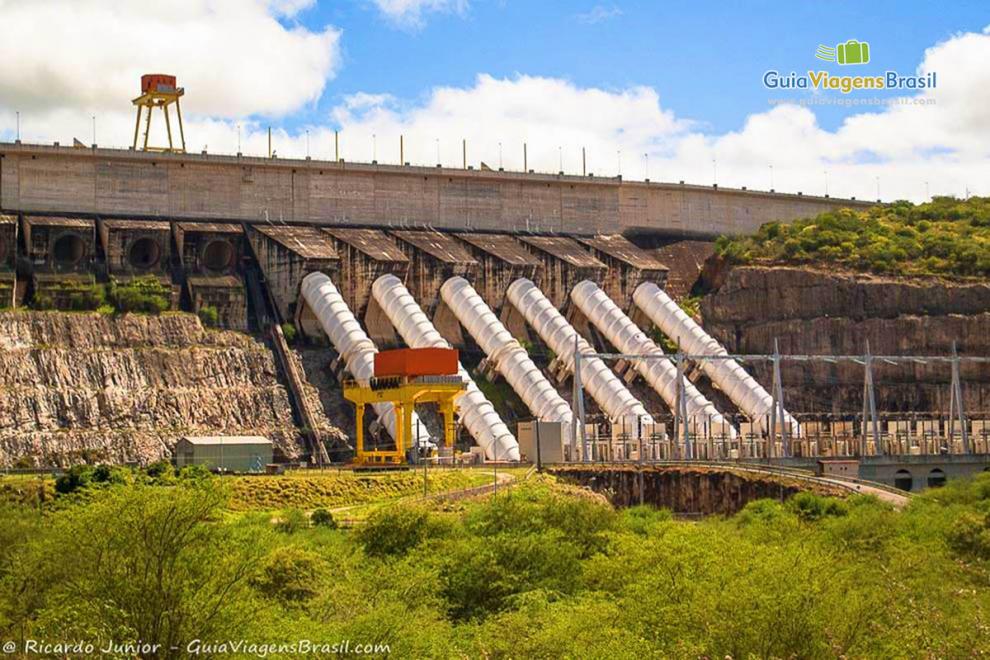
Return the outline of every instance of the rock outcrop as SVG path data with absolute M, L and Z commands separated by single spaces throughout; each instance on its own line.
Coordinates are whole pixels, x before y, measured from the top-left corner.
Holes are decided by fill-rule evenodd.
M 263 342 L 238 332 L 205 330 L 194 315 L 169 314 L 158 317 L 131 315 L 116 317 L 93 314 L 29 312 L 0 312 L 0 465 L 31 464 L 38 466 L 67 465 L 81 460 L 146 463 L 168 455 L 176 440 L 183 434 L 213 435 L 258 434 L 274 440 L 277 455 L 296 458 L 302 450 L 286 390 L 279 381 L 272 354 Z
M 745 267 L 735 267 L 719 273 L 717 289 L 704 298 L 701 307 L 705 328 L 733 353 L 772 354 L 776 338 L 782 354 L 862 355 L 868 342 L 873 355 L 950 355 L 954 341 L 960 355 L 990 356 L 990 282 L 936 278 L 897 278 L 790 267 Z M 863 367 L 854 363 L 783 363 L 782 373 L 789 408 L 803 412 L 853 412 L 862 408 Z M 878 362 L 873 365 L 878 407 L 883 411 L 948 412 L 950 366 L 944 363 L 889 364 Z M 964 364 L 961 371 L 965 407 L 971 411 L 990 411 L 990 365 Z M 759 380 L 768 385 L 772 379 L 768 365 L 752 365 Z

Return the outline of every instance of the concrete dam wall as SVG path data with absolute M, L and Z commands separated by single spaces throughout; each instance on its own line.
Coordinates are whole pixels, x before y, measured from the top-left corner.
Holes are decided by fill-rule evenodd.
M 361 225 L 381 227 L 429 227 L 448 230 L 584 234 L 632 232 L 705 237 L 752 232 L 767 221 L 786 221 L 841 207 L 869 206 L 866 202 L 796 194 L 785 194 L 682 184 L 629 182 L 614 178 L 318 161 L 159 153 L 0 143 L 0 209 L 7 211 L 90 214 L 125 217 L 259 221 L 265 219 L 331 225 Z

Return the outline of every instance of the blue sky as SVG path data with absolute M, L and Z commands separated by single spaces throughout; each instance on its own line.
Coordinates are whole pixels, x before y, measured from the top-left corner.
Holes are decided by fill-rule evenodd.
M 870 42 L 874 59 L 861 73 L 892 69 L 909 72 L 919 65 L 925 48 L 963 31 L 979 31 L 990 22 L 987 2 L 839 2 L 817 3 L 773 2 L 505 2 L 478 0 L 462 12 L 427 13 L 421 28 L 404 28 L 385 18 L 371 3 L 321 2 L 297 15 L 296 20 L 315 29 L 329 23 L 342 28 L 342 67 L 315 108 L 306 108 L 287 123 L 325 121 L 327 111 L 345 96 L 358 92 L 386 93 L 414 100 L 436 85 L 469 86 L 479 72 L 501 77 L 523 74 L 565 78 L 580 86 L 616 89 L 645 84 L 658 90 L 663 107 L 701 122 L 709 131 L 722 132 L 738 128 L 748 114 L 767 110 L 767 92 L 758 82 L 767 68 L 801 71 L 826 65 L 813 58 L 816 46 L 856 38 Z M 815 111 L 823 128 L 834 129 L 852 110 L 832 107 Z
M 450 0 L 181 0 L 145 4 L 131 0 L 0 0 L 0 60 L 18 64 L 0 68 L 0 141 L 19 136 L 26 141 L 71 143 L 73 139 L 124 148 L 133 141 L 133 99 L 142 72 L 174 73 L 187 91 L 183 103 L 188 150 L 265 155 L 269 125 L 279 157 L 333 158 L 334 130 L 340 130 L 341 158 L 397 164 L 402 136 L 406 162 L 461 166 L 461 140 L 468 140 L 468 163 L 522 169 L 522 144 L 528 147 L 528 168 L 580 174 L 583 162 L 596 174 L 797 192 L 890 199 L 990 193 L 990 5 L 985 2 L 703 2 Z M 765 89 L 762 79 L 768 68 L 785 73 L 823 70 L 838 76 L 936 72 L 936 90 L 790 91 Z M 815 59 L 816 48 L 852 39 L 868 41 L 872 51 L 870 64 L 848 67 Z M 151 142 L 161 141 L 162 123 L 153 126 Z

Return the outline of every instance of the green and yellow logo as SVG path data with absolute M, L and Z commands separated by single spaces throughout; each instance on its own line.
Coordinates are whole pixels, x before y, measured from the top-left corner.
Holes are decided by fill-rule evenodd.
M 865 64 L 870 61 L 870 50 L 868 42 L 851 39 L 843 43 L 838 44 L 834 47 L 819 45 L 814 56 L 821 60 L 831 62 L 836 62 L 841 65 L 852 65 Z

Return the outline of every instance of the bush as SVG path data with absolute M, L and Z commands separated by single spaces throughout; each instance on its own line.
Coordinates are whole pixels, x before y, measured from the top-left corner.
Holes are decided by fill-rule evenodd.
M 128 484 L 131 480 L 131 473 L 125 468 L 118 466 L 112 466 L 105 464 L 100 464 L 95 467 L 92 472 L 92 482 L 96 483 L 111 484 Z
M 214 328 L 219 325 L 219 314 L 216 307 L 207 305 L 208 306 L 203 306 L 198 310 L 197 314 L 201 322 L 204 326 Z
M 935 275 L 988 276 L 990 272 L 990 199 L 975 197 L 965 200 L 939 196 L 930 202 L 916 206 L 904 201 L 857 212 L 846 209 L 824 213 L 814 218 L 799 219 L 789 224 L 769 223 L 762 226 L 754 235 L 734 238 L 722 237 L 716 243 L 716 252 L 728 263 L 750 263 L 758 260 L 791 263 L 817 262 L 838 264 L 853 270 L 912 275 Z
M 187 465 L 179 469 L 176 476 L 180 479 L 192 480 L 207 479 L 213 476 L 208 467 L 201 464 L 195 465 Z
M 288 344 L 294 344 L 297 338 L 297 330 L 294 324 L 286 322 L 281 325 L 282 332 Z
M 117 311 L 123 313 L 135 313 L 158 314 L 170 308 L 171 288 L 152 275 L 148 275 L 135 278 L 123 284 L 111 281 L 110 290 L 110 297 Z
M 33 309 L 40 310 L 49 310 L 54 309 L 54 301 L 51 295 L 47 293 L 35 292 L 33 296 L 31 305 Z
M 251 580 L 252 585 L 268 597 L 283 601 L 296 602 L 308 600 L 317 594 L 317 582 L 321 572 L 321 563 L 320 556 L 312 552 L 290 546 L 285 546 L 276 549 L 265 559 L 260 573 Z
M 298 509 L 289 509 L 282 512 L 279 519 L 276 524 L 278 531 L 288 534 L 292 534 L 297 532 L 310 526 L 310 521 L 302 511 Z
M 106 296 L 106 291 L 104 286 L 99 284 L 85 285 L 67 286 L 68 294 L 68 301 L 69 309 L 75 311 L 87 311 L 96 310 L 105 304 Z
M 87 465 L 74 465 L 66 473 L 57 478 L 55 485 L 56 492 L 63 495 L 75 492 L 89 485 L 93 481 L 94 471 L 94 467 Z
M 145 467 L 144 471 L 147 476 L 154 480 L 167 479 L 173 477 L 175 474 L 175 469 L 171 463 L 164 458 Z
M 325 509 L 321 508 L 313 511 L 311 518 L 312 524 L 317 527 L 323 527 L 331 529 L 337 528 L 337 523 L 330 512 Z
M 802 520 L 808 522 L 813 522 L 829 516 L 845 516 L 848 510 L 844 503 L 834 498 L 820 496 L 807 492 L 802 492 L 793 496 L 787 503 L 787 508 L 792 511 Z
M 370 516 L 367 522 L 359 531 L 357 537 L 366 554 L 373 557 L 381 557 L 401 555 L 413 549 L 432 535 L 439 529 L 439 525 L 425 509 L 402 505 L 378 510 Z

